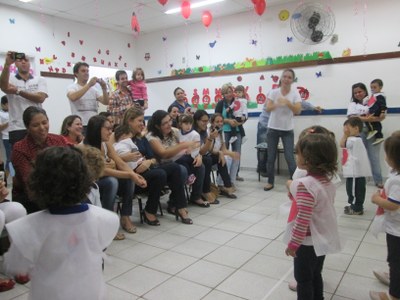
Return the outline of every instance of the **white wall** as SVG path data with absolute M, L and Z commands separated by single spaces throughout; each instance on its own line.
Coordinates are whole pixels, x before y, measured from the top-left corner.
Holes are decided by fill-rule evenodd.
M 278 20 L 279 10 L 286 8 L 292 13 L 298 3 L 282 6 L 268 7 L 267 11 L 260 19 L 253 11 L 224 18 L 214 19 L 208 31 L 201 24 L 183 25 L 179 27 L 141 36 L 136 40 L 132 36 L 74 22 L 0 5 L 0 17 L 3 21 L 0 31 L 2 42 L 0 46 L 0 54 L 10 50 L 23 51 L 35 58 L 35 67 L 37 71 L 48 71 L 49 66 L 61 68 L 65 67 L 68 73 L 72 73 L 72 68 L 66 66 L 68 62 L 77 62 L 83 54 L 90 65 L 101 66 L 101 59 L 112 62 L 119 62 L 118 57 L 121 55 L 129 70 L 137 66 L 143 67 L 147 78 L 169 76 L 171 69 L 168 64 L 173 63 L 173 68 L 193 67 L 243 61 L 247 58 L 261 58 L 329 50 L 333 57 L 341 57 L 343 49 L 350 48 L 353 55 L 398 51 L 398 37 L 400 1 L 393 0 L 373 1 L 323 0 L 319 2 L 329 5 L 335 14 L 336 20 L 336 32 L 339 36 L 338 44 L 332 45 L 327 41 L 319 45 L 311 46 L 302 44 L 296 40 L 288 44 L 286 38 L 292 36 L 289 21 L 283 22 Z M 376 77 L 383 79 L 389 107 L 397 107 L 399 59 L 328 65 L 317 67 L 297 68 L 298 85 L 306 87 L 311 92 L 310 101 L 327 109 L 346 108 L 350 97 L 350 88 L 353 83 L 361 81 L 367 84 Z M 239 83 L 236 75 L 222 77 L 176 80 L 149 84 L 149 98 L 150 108 L 146 114 L 150 114 L 157 109 L 166 109 L 173 100 L 172 90 L 179 85 L 186 90 L 189 98 L 193 95 L 193 91 L 196 87 L 201 95 L 203 88 L 209 88 L 213 99 L 214 90 L 226 82 Z M 44 102 L 52 123 L 51 132 L 57 132 L 64 116 L 71 114 L 65 93 L 68 80 L 48 79 L 50 98 Z M 331 128 L 339 138 L 344 116 L 323 116 L 296 116 L 296 136 L 304 127 L 314 124 L 318 124 Z M 266 94 L 272 85 L 271 75 L 280 75 L 280 71 L 258 73 L 241 75 L 243 79 L 242 84 L 250 87 L 250 96 L 254 99 L 260 85 Z M 254 146 L 257 120 L 253 118 L 248 121 L 245 127 L 249 139 L 243 147 L 242 167 L 255 167 L 256 158 Z M 398 115 L 390 116 L 383 123 L 385 135 L 399 127 L 395 122 Z M 53 57 L 54 53 L 58 58 L 50 65 L 41 65 L 39 58 Z M 251 39 L 258 39 L 257 47 L 250 44 Z M 208 43 L 217 40 L 215 48 L 210 48 Z M 10 18 L 16 19 L 14 25 L 5 22 Z M 148 51 L 152 59 L 145 61 L 144 56 Z M 317 79 L 314 73 L 322 71 L 322 77 Z M 41 46 L 41 52 L 37 52 L 35 48 Z M 75 58 L 71 58 L 71 52 L 75 52 Z M 97 63 L 93 63 L 93 57 L 97 57 Z M 79 44 L 79 40 L 84 40 L 83 46 Z M 264 75 L 265 80 L 260 80 L 260 75 Z M 105 54 L 106 49 L 110 51 L 110 55 Z M 162 37 L 168 37 L 164 43 Z M 200 59 L 196 60 L 196 55 L 200 55 Z M 261 111 L 260 105 L 255 111 Z M 127 48 L 128 42 L 133 47 Z M 64 47 L 62 41 L 67 42 Z M 96 53 L 100 49 L 102 54 Z

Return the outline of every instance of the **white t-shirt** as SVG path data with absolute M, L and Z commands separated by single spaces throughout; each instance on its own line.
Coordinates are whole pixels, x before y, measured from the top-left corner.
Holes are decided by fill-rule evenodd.
M 0 123 L 1 125 L 9 122 L 9 113 L 5 111 L 1 110 L 0 111 Z M 8 140 L 9 138 L 9 125 L 8 127 L 2 130 L 2 139 L 4 140 Z
M 271 112 L 268 124 L 268 128 L 271 128 L 277 130 L 289 131 L 294 129 L 294 115 L 292 111 L 285 105 L 283 106 L 278 106 L 273 110 Z M 274 104 L 278 104 L 278 99 L 283 98 L 288 99 L 292 104 L 301 103 L 301 97 L 297 90 L 297 89 L 292 88 L 287 95 L 283 96 L 281 93 L 281 89 L 277 88 L 270 91 L 267 96 L 267 99 L 271 100 Z
M 200 136 L 198 132 L 194 130 L 189 131 L 191 132 L 185 133 L 183 134 L 181 130 L 179 130 L 179 142 L 181 143 L 187 141 L 194 141 L 199 143 L 199 147 L 193 150 L 192 150 L 190 154 L 192 158 L 194 158 L 199 154 L 200 148 Z
M 247 102 L 248 101 L 244 98 L 239 98 L 234 101 L 234 111 L 233 113 L 234 117 L 240 117 L 244 116 L 247 120 L 248 115 Z
M 400 205 L 400 174 L 396 174 L 389 177 L 385 183 L 384 188 L 385 192 L 387 196 L 387 200 Z M 400 237 L 400 209 L 394 210 L 396 211 L 391 211 L 385 210 L 384 214 L 385 218 L 385 231 L 390 234 L 396 236 Z
M 88 121 L 92 116 L 97 115 L 98 111 L 98 106 L 97 99 L 104 94 L 96 87 L 97 83 L 95 86 L 90 87 L 88 91 L 79 99 L 75 101 L 69 100 L 72 114 L 76 114 L 82 118 L 82 123 L 85 127 L 87 125 Z M 67 94 L 71 92 L 76 92 L 84 87 L 76 83 L 72 83 L 67 89 Z
M 113 144 L 113 146 L 118 155 L 121 155 L 129 153 L 136 151 L 138 151 L 138 147 L 134 144 L 131 138 L 125 138 L 127 139 L 120 140 L 120 141 Z M 132 170 L 136 169 L 136 168 L 138 165 L 138 161 L 129 161 L 127 163 Z
M 365 106 L 359 103 L 353 102 L 351 102 L 348 107 L 347 112 L 347 116 L 358 116 L 365 115 L 369 113 L 369 109 L 368 106 Z
M 4 256 L 4 263 L 6 271 L 11 274 L 29 273 L 31 280 L 29 292 L 29 299 L 35 300 L 54 299 L 62 300 L 79 299 L 105 299 L 105 286 L 102 269 L 103 250 L 110 245 L 119 227 L 119 218 L 115 213 L 89 204 L 87 210 L 68 214 L 51 214 L 48 209 L 28 215 L 7 224 L 6 227 L 12 241 L 10 249 Z M 84 208 L 85 204 L 78 207 Z
M 372 175 L 368 156 L 367 151 L 362 141 L 361 137 L 349 136 L 346 141 L 346 148 L 342 148 L 342 165 L 343 177 L 350 178 L 367 177 Z
M 23 121 L 22 117 L 24 110 L 30 106 L 40 107 L 41 108 L 43 104 L 34 102 L 15 94 L 7 94 L 9 109 L 9 131 L 22 130 L 26 129 Z M 15 86 L 20 90 L 32 93 L 42 92 L 47 94 L 47 86 L 46 82 L 43 77 L 34 77 L 30 78 L 26 81 L 19 79 L 14 76 L 10 76 L 9 83 Z

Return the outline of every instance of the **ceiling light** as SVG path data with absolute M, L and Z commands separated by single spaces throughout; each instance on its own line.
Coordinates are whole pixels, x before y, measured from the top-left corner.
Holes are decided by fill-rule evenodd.
M 208 5 L 217 3 L 225 1 L 226 0 L 206 0 L 204 1 L 203 1 L 191 4 L 191 7 L 192 9 L 195 8 L 206 6 Z M 165 14 L 172 14 L 176 13 L 181 12 L 181 7 L 177 8 L 176 8 L 165 11 Z
M 20 2 L 27 3 L 33 1 L 31 0 L 19 0 Z

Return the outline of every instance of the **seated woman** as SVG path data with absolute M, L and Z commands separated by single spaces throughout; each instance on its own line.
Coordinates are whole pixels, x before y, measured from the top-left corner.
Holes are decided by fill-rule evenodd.
M 147 183 L 148 198 L 144 209 L 142 213 L 144 221 L 148 224 L 154 226 L 161 225 L 156 216 L 158 205 L 163 187 L 168 184 L 171 190 L 171 201 L 169 205 L 168 211 L 173 213 L 182 220 L 183 224 L 193 224 L 192 220 L 188 216 L 186 209 L 187 204 L 182 183 L 183 180 L 179 165 L 173 162 L 161 164 L 158 164 L 150 145 L 146 138 L 142 137 L 144 116 L 143 109 L 132 107 L 125 112 L 124 117 L 120 126 L 116 128 L 114 136 L 117 143 L 113 146 L 120 150 L 120 155 L 122 159 L 128 163 L 132 162 L 136 172 L 140 174 L 146 179 Z M 125 150 L 121 151 L 122 146 Z M 125 151 L 130 148 L 129 152 Z M 141 188 L 136 191 L 140 192 Z
M 62 124 L 61 131 L 61 135 L 65 138 L 66 142 L 74 145 L 79 144 L 83 141 L 83 128 L 82 119 L 77 115 L 70 115 L 65 118 Z
M 103 208 L 113 211 L 114 209 L 115 198 L 117 194 L 121 197 L 122 206 L 121 213 L 121 226 L 127 233 L 135 233 L 137 229 L 130 218 L 132 214 L 132 202 L 134 191 L 134 183 L 142 187 L 146 187 L 146 182 L 144 178 L 136 173 L 118 156 L 110 142 L 110 138 L 112 134 L 112 127 L 110 122 L 103 116 L 94 116 L 89 119 L 84 144 L 100 149 L 105 162 L 105 168 L 102 176 L 97 182 L 99 188 L 101 201 Z M 115 239 L 123 239 L 123 235 L 118 235 Z
M 217 164 L 219 173 L 221 176 L 224 183 L 223 187 L 220 187 L 220 193 L 230 198 L 235 198 L 233 187 L 225 161 L 224 155 L 230 154 L 236 158 L 238 154 L 227 150 L 223 141 L 222 131 L 214 127 L 213 130 L 207 131 L 207 125 L 209 122 L 209 116 L 207 112 L 203 110 L 198 110 L 194 115 L 194 129 L 200 134 L 202 146 L 201 147 L 200 152 L 203 156 L 203 162 L 206 168 L 206 173 L 204 185 L 209 187 L 211 183 L 210 173 L 213 165 Z M 216 120 L 220 123 L 222 117 L 219 113 L 214 114 L 221 117 Z M 236 176 L 236 171 L 232 172 L 232 176 Z M 221 129 L 223 124 L 219 124 Z
M 172 122 L 171 118 L 167 112 L 162 110 L 157 110 L 152 116 L 148 123 L 148 131 L 147 138 L 154 153 L 161 163 L 171 162 L 179 158 L 183 154 L 198 147 L 198 142 L 190 141 L 179 143 L 178 134 L 178 129 L 171 127 Z M 209 207 L 209 203 L 201 198 L 205 173 L 205 169 L 203 164 L 201 156 L 197 156 L 194 162 L 194 173 L 196 179 L 192 186 L 192 192 L 189 200 L 196 205 L 203 207 Z M 184 172 L 183 180 L 181 184 L 184 185 L 188 176 L 187 170 L 182 166 L 181 171 Z
M 186 96 L 185 92 L 182 88 L 178 87 L 174 90 L 175 101 L 170 105 L 178 108 L 178 110 L 179 114 L 188 113 L 192 112 L 191 111 L 191 107 L 185 100 Z
M 68 144 L 62 136 L 49 133 L 49 121 L 45 110 L 38 107 L 30 106 L 23 112 L 23 120 L 24 124 L 27 129 L 27 134 L 24 139 L 14 144 L 12 152 L 11 160 L 16 172 L 13 182 L 12 197 L 13 201 L 21 203 L 26 209 L 28 214 L 40 210 L 37 204 L 32 200 L 27 187 L 29 174 L 32 168 L 32 163 L 40 151 L 51 146 L 67 146 Z
M 171 104 L 168 108 L 168 112 L 172 120 L 172 127 L 178 128 L 178 118 L 180 114 L 178 106 Z

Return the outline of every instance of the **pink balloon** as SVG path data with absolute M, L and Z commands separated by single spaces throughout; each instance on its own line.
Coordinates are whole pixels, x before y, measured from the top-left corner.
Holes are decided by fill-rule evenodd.
M 211 13 L 209 11 L 205 11 L 204 13 L 203 11 L 202 18 L 202 22 L 204 26 L 208 28 L 212 22 L 212 18 L 213 18 Z
M 254 6 L 256 13 L 260 16 L 262 16 L 266 8 L 266 4 L 265 0 L 258 0 L 258 3 L 257 0 L 253 0 L 256 2 L 257 2 Z
M 191 5 L 189 1 L 183 1 L 181 6 L 181 10 L 182 16 L 186 19 L 188 19 L 191 14 Z

